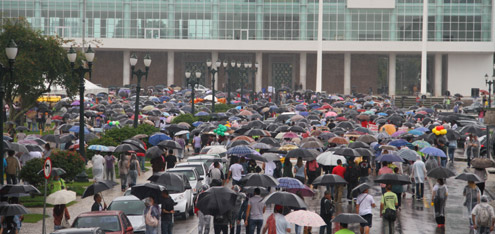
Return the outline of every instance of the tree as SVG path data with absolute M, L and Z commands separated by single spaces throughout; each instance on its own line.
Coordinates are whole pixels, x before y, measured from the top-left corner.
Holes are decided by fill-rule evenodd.
M 70 64 L 67 58 L 67 51 L 61 46 L 65 43 L 71 42 L 56 36 L 45 36 L 39 31 L 33 30 L 25 19 L 3 19 L 0 29 L 0 48 L 5 48 L 10 40 L 14 40 L 18 46 L 18 54 L 15 61 L 13 77 L 9 75 L 4 76 L 5 92 L 5 102 L 9 107 L 11 111 L 9 117 L 10 120 L 16 120 L 23 116 L 27 111 L 36 105 L 36 99 L 44 93 L 49 92 L 52 85 L 59 85 L 67 90 L 69 96 L 77 94 L 78 78 L 72 78 Z M 0 62 L 3 64 L 8 64 L 6 56 L 0 56 Z M 16 108 L 13 108 L 14 103 L 18 97 L 19 103 Z M 81 60 L 79 56 L 76 67 L 81 64 Z

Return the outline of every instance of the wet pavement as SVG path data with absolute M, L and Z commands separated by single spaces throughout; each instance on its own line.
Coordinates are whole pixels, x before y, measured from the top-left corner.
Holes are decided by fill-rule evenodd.
M 406 193 L 406 198 L 402 200 L 402 207 L 398 215 L 398 219 L 395 224 L 395 233 L 414 234 L 449 233 L 471 233 L 466 208 L 462 205 L 464 200 L 462 192 L 466 182 L 449 178 L 446 183 L 448 187 L 449 195 L 446 208 L 446 227 L 438 230 L 435 220 L 433 207 L 431 207 L 431 183 L 425 184 L 425 200 L 421 201 L 412 200 L 412 193 Z M 186 220 L 180 220 L 176 219 L 174 225 L 174 233 L 188 234 L 197 232 L 198 219 L 195 215 L 194 217 L 190 217 Z M 380 188 L 377 184 L 374 189 L 370 192 L 374 197 L 377 207 L 373 209 L 373 226 L 370 233 L 384 233 L 383 228 L 382 221 L 379 215 Z M 69 207 L 69 211 L 73 220 L 78 214 L 89 211 L 93 201 L 91 197 L 83 199 L 78 198 L 77 203 Z M 311 211 L 319 212 L 319 201 L 323 193 L 322 187 L 313 198 L 304 198 Z M 20 233 L 41 233 L 42 221 L 35 224 L 24 223 Z M 105 201 L 109 204 L 114 198 L 123 194 L 120 190 L 120 186 L 117 186 L 112 189 L 103 192 Z M 338 212 L 355 212 L 354 206 L 349 204 L 344 198 L 343 203 L 339 204 L 337 208 Z M 448 165 L 458 174 L 466 170 L 466 162 L 459 161 L 452 165 Z M 495 194 L 495 175 L 490 175 L 487 184 L 487 188 L 491 194 Z M 138 183 L 145 183 L 147 178 L 151 175 L 151 170 L 142 175 L 138 179 Z M 46 220 L 48 234 L 53 230 L 53 218 L 51 217 Z M 350 229 L 359 234 L 359 224 L 350 225 Z M 42 213 L 42 208 L 33 208 L 29 209 L 32 213 Z M 273 212 L 271 205 L 265 214 L 266 217 Z M 319 233 L 319 228 L 313 228 L 312 233 Z M 52 210 L 48 207 L 47 214 L 51 216 Z M 211 225 L 211 233 L 213 233 L 213 225 Z M 294 225 L 291 233 L 295 233 Z M 459 150 L 458 157 L 462 157 Z M 244 233 L 244 227 L 241 232 Z

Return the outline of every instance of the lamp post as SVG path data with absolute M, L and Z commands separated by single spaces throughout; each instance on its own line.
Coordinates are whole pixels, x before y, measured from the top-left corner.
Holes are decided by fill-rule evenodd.
M 195 77 L 191 77 L 192 74 L 191 71 L 186 71 L 185 74 L 187 84 L 192 86 L 191 98 L 192 100 L 191 104 L 192 110 L 191 110 L 193 117 L 195 113 L 194 103 L 195 99 L 195 87 L 198 83 L 199 85 L 201 75 L 202 75 L 201 71 L 197 70 L 194 74 Z
M 214 67 L 212 62 L 209 58 L 206 62 L 206 64 L 208 68 L 209 73 L 213 76 L 211 78 L 212 84 L 211 82 L 212 90 L 212 113 L 216 112 L 215 111 L 215 75 L 218 71 L 219 68 L 222 64 L 220 60 L 217 60 Z
M 75 68 L 75 63 L 77 56 L 76 52 L 71 45 L 67 55 L 72 70 L 73 76 L 75 72 L 79 77 L 79 92 L 80 96 L 79 130 L 79 150 L 81 155 L 85 160 L 84 138 L 85 134 L 84 130 L 85 128 L 84 113 L 84 94 L 85 88 L 84 84 L 85 80 L 84 76 L 88 72 L 91 80 L 91 76 L 92 66 L 95 54 L 94 50 L 92 49 L 90 45 L 86 51 L 85 56 L 88 66 L 87 68 L 83 66 L 79 66 L 78 68 Z
M 135 111 L 133 125 L 134 128 L 137 128 L 138 124 L 139 108 L 139 102 L 141 86 L 141 80 L 143 76 L 144 76 L 146 80 L 147 80 L 149 69 L 151 62 L 151 58 L 148 53 L 144 58 L 145 71 L 139 70 L 135 71 L 135 65 L 137 64 L 138 60 L 137 56 L 133 53 L 130 58 L 131 72 L 132 70 L 131 76 L 131 80 L 134 75 L 137 77 L 136 97 L 135 104 Z
M 485 84 L 488 85 L 489 91 L 488 107 L 491 108 L 491 95 L 492 85 L 494 85 L 495 83 L 495 74 L 493 77 L 492 75 L 492 80 L 489 80 L 489 77 L 486 73 L 485 76 Z
M 3 78 L 6 73 L 10 73 L 10 79 L 13 80 L 14 65 L 18 50 L 16 43 L 11 39 L 5 50 L 9 65 L 9 67 L 5 67 L 4 65 L 0 63 L 0 105 L 1 103 L 0 110 L 0 132 L 3 133 L 4 114 L 5 116 L 4 110 L 3 101 L 5 94 L 4 80 Z M 0 162 L 3 162 L 4 158 L 4 144 L 2 141 L 0 144 Z M 0 184 L 4 184 L 3 176 L 5 169 L 3 163 L 0 163 L 0 169 L 1 177 Z
M 253 104 L 254 104 L 255 92 L 255 75 L 258 69 L 258 62 L 255 62 L 254 67 L 251 62 L 248 62 L 248 67 L 249 69 L 252 73 L 252 86 L 251 99 Z

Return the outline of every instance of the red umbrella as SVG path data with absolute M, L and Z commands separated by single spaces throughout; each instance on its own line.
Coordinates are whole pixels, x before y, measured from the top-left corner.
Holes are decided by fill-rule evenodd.
M 288 132 L 284 134 L 283 137 L 284 138 L 297 138 L 298 136 L 296 133 L 292 132 Z
M 56 115 L 52 117 L 52 120 L 62 120 L 63 118 L 63 117 L 59 115 Z

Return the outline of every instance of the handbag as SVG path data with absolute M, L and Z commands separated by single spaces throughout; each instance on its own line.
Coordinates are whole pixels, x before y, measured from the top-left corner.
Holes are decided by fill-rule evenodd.
M 61 225 L 63 228 L 70 228 L 71 226 L 67 218 L 64 217 L 62 220 Z
M 151 211 L 152 211 L 152 207 L 151 206 L 146 214 L 145 219 L 145 224 L 152 227 L 157 227 L 158 225 L 158 219 L 156 217 L 152 216 Z
M 396 220 L 396 210 L 395 210 L 388 208 L 386 209 L 385 210 L 385 211 L 383 215 L 383 217 L 389 221 L 393 221 L 392 222 Z

